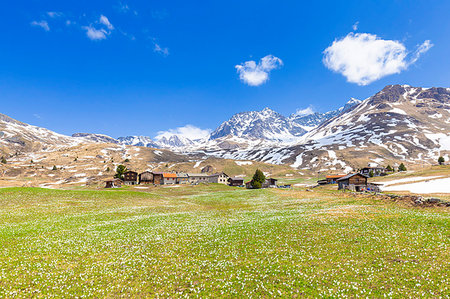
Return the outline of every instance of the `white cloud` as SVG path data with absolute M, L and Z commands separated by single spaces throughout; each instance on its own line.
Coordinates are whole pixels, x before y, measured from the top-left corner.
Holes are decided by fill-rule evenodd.
M 59 12 L 49 11 L 48 13 L 47 11 L 47 15 L 51 18 L 55 18 L 64 16 L 63 15 L 63 13 Z
M 50 31 L 50 26 L 49 28 L 48 22 L 43 20 L 44 21 L 35 21 L 31 22 L 32 27 L 33 26 L 40 27 L 46 31 Z
M 154 52 L 162 54 L 164 56 L 168 56 L 169 54 L 169 49 L 166 47 L 161 47 L 158 43 L 154 42 Z
M 297 111 L 295 113 L 296 116 L 304 116 L 312 114 L 315 112 L 312 106 L 310 106 L 304 109 L 297 109 Z
M 107 38 L 108 33 L 106 30 L 102 29 L 97 29 L 91 26 L 83 26 L 85 27 L 81 27 L 86 30 L 86 34 L 89 39 L 94 40 L 102 40 Z
M 355 22 L 357 23 L 354 23 L 352 27 L 353 31 L 359 30 L 358 29 L 359 21 Z
M 102 40 L 107 38 L 107 36 L 111 34 L 111 33 L 114 29 L 114 27 L 110 22 L 106 16 L 102 15 L 101 15 L 98 22 L 96 28 L 95 26 L 91 24 L 92 25 L 82 27 L 86 32 L 87 37 L 92 40 Z
M 326 67 L 345 76 L 348 82 L 355 83 L 359 85 L 367 85 L 385 76 L 398 73 L 406 69 L 412 64 L 416 62 L 419 57 L 433 46 L 429 40 L 425 41 L 413 54 L 409 53 L 401 42 L 392 40 L 384 40 L 373 34 L 363 33 L 350 33 L 342 39 L 334 41 L 332 45 L 325 49 L 324 54 L 323 62 Z M 412 58 L 408 57 L 412 55 Z
M 107 27 L 107 29 L 112 30 L 114 29 L 114 27 L 110 22 L 106 16 L 102 15 L 101 14 L 99 22 Z
M 263 57 L 258 64 L 254 60 L 244 62 L 244 63 L 235 66 L 239 74 L 240 80 L 247 84 L 251 86 L 258 86 L 266 82 L 269 78 L 269 74 L 271 70 L 281 67 L 283 63 L 281 59 L 272 55 L 268 55 Z
M 192 125 L 185 125 L 187 126 L 179 127 L 174 129 L 170 129 L 166 131 L 162 131 L 158 132 L 156 138 L 155 136 L 156 141 L 164 137 L 168 138 L 169 137 L 175 135 L 179 137 L 184 137 L 189 139 L 192 140 L 202 139 L 207 137 L 210 135 L 211 131 L 210 129 L 202 129 Z

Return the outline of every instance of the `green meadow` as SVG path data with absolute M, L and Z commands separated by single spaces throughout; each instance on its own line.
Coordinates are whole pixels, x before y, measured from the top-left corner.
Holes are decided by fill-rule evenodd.
M 329 190 L 316 191 L 271 189 L 251 190 L 216 185 L 169 188 L 98 190 L 53 190 L 33 188 L 0 188 L 0 297 L 12 298 L 47 297 L 304 297 L 449 297 L 450 221 L 449 208 L 414 208 L 391 202 L 354 196 Z

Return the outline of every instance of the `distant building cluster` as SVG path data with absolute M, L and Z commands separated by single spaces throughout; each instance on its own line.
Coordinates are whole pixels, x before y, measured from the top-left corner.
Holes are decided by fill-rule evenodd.
M 382 167 L 378 167 L 369 166 L 369 167 L 362 168 L 359 172 L 346 174 L 334 174 L 326 175 L 325 179 L 319 180 L 317 181 L 318 185 L 334 184 L 338 184 L 338 190 L 349 190 L 359 192 L 363 192 L 367 191 L 372 192 L 381 192 L 380 188 L 381 184 L 372 183 L 368 183 L 367 179 L 370 177 L 381 176 L 385 176 L 389 172 L 386 168 Z
M 215 183 L 233 186 L 244 186 L 244 178 L 232 177 L 223 172 L 213 174 L 195 173 L 184 173 L 180 172 L 176 173 L 170 172 L 156 172 L 146 171 L 139 174 L 134 171 L 128 171 L 123 174 L 123 180 L 119 179 L 106 180 L 106 188 L 111 188 L 120 187 L 122 184 L 129 185 L 145 184 L 150 185 L 172 185 L 177 184 L 181 185 L 186 184 L 190 184 L 194 185 L 202 183 Z

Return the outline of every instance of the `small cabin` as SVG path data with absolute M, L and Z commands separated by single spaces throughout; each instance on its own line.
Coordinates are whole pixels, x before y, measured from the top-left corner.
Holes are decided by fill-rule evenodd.
M 209 176 L 209 181 L 210 183 L 214 183 L 225 184 L 225 186 L 228 182 L 229 177 L 226 173 L 222 172 L 220 173 L 216 173 Z
M 337 179 L 338 187 L 339 190 L 349 190 L 359 192 L 365 191 L 367 187 L 367 181 L 368 177 L 360 173 L 352 173 L 354 174 L 349 174 L 341 178 Z
M 149 171 L 142 172 L 144 173 L 139 174 L 139 183 L 142 184 L 153 184 L 154 182 L 154 177 L 153 173 Z
M 115 178 L 117 179 L 107 180 L 105 182 L 105 188 L 120 188 L 122 185 L 122 180 Z
M 128 171 L 123 174 L 123 178 L 124 184 L 129 185 L 136 185 L 138 182 L 138 173 L 133 171 Z
M 243 186 L 244 184 L 244 180 L 243 178 L 235 177 L 230 177 L 228 180 L 228 185 L 231 186 Z

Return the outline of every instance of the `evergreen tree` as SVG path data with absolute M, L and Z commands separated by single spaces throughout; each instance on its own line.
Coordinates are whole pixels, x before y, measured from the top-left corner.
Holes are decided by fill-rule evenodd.
M 394 171 L 393 170 L 393 168 L 389 165 L 387 165 L 386 170 L 390 172 Z
M 122 165 L 118 165 L 116 169 L 116 174 L 113 176 L 116 178 L 123 179 L 123 175 L 127 170 L 126 166 Z
M 369 175 L 369 177 L 373 177 L 374 175 L 374 174 L 373 170 L 370 170 Z
M 404 171 L 408 170 L 407 169 L 403 163 L 401 163 L 398 168 L 398 170 L 399 172 Z
M 439 165 L 443 165 L 445 161 L 444 157 L 440 156 L 438 159 L 438 161 Z
M 2 156 L 1 159 L 1 163 L 6 164 L 7 162 L 5 158 L 5 157 Z
M 107 167 L 106 172 L 109 172 L 110 171 L 110 167 Z
M 57 170 L 57 167 L 54 165 L 52 169 L 53 170 Z
M 265 182 L 266 178 L 262 171 L 258 169 L 256 170 L 251 182 L 253 188 L 257 189 L 261 188 L 263 183 Z

